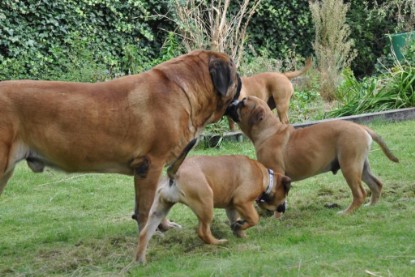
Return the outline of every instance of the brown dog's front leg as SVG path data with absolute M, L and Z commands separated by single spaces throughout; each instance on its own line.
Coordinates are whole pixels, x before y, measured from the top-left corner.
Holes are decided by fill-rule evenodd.
M 234 131 L 235 127 L 235 122 L 228 116 L 227 115 L 229 129 L 230 131 Z
M 244 230 L 255 225 L 259 222 L 259 216 L 255 209 L 253 205 L 246 206 L 246 205 L 236 207 L 243 220 L 238 220 L 231 225 L 231 229 L 232 229 L 234 233 L 240 231 L 240 230 Z
M 134 179 L 135 187 L 135 204 L 134 215 L 131 217 L 136 220 L 140 231 L 143 228 L 148 218 L 149 211 L 153 202 L 159 178 L 162 172 L 162 167 L 163 163 L 156 163 L 152 162 L 150 165 L 150 160 L 147 158 L 143 158 L 141 163 L 138 163 L 136 167 L 134 167 L 135 173 Z

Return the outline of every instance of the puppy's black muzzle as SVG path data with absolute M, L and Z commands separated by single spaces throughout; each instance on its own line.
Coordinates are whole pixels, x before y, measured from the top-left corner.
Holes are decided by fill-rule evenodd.
M 237 112 L 240 101 L 238 100 L 233 100 L 232 102 L 227 108 L 225 112 L 225 115 L 229 116 L 234 122 L 239 122 L 239 117 Z
M 287 206 L 285 201 L 284 203 L 278 206 L 276 210 L 277 212 L 281 213 L 285 213 Z

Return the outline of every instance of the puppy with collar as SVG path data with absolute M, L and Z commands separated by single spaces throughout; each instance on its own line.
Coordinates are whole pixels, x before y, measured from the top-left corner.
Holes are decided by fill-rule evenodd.
M 184 150 L 177 160 L 171 165 L 167 171 L 169 177 L 159 183 L 155 198 L 149 214 L 149 219 L 140 234 L 136 260 L 142 263 L 146 262 L 145 254 L 148 243 L 162 220 L 174 204 L 179 202 L 188 206 L 197 215 L 199 222 L 197 232 L 199 237 L 207 244 L 218 244 L 225 243 L 227 239 L 217 239 L 211 234 L 210 226 L 213 219 L 213 208 L 224 208 L 229 219 L 231 228 L 236 236 L 245 238 L 244 230 L 257 224 L 260 218 L 253 204 L 256 199 L 260 208 L 270 211 L 281 213 L 285 212 L 285 203 L 277 201 L 277 199 L 285 199 L 285 195 L 277 195 L 276 187 L 284 187 L 287 193 L 289 189 L 291 180 L 287 177 L 279 174 L 275 175 L 260 163 L 245 156 L 239 155 L 217 156 L 196 156 L 184 159 L 197 140 L 193 140 Z
M 335 120 L 317 124 L 308 127 L 297 129 L 290 125 L 281 123 L 272 113 L 266 102 L 256 97 L 249 96 L 240 101 L 230 112 L 231 116 L 239 125 L 241 129 L 250 139 L 254 143 L 257 159 L 265 166 L 272 169 L 276 172 L 290 177 L 294 181 L 301 180 L 318 174 L 331 171 L 335 174 L 340 169 L 352 192 L 354 202 L 341 213 L 348 214 L 360 207 L 365 200 L 366 193 L 362 185 L 362 180 L 367 184 L 371 191 L 371 205 L 375 204 L 379 200 L 383 184 L 380 180 L 371 173 L 368 156 L 372 139 L 378 144 L 386 156 L 393 162 L 400 162 L 389 149 L 381 137 L 369 128 L 349 121 Z M 280 197 L 286 195 L 284 187 L 280 187 L 281 192 L 274 194 Z M 283 202 L 284 198 L 280 198 L 278 202 Z

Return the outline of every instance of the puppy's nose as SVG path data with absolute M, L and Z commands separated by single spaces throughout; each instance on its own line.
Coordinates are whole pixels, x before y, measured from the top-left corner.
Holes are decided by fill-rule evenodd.
M 284 202 L 284 203 L 278 206 L 277 207 L 276 211 L 280 213 L 285 213 L 286 209 L 286 202 Z
M 227 107 L 225 111 L 225 115 L 230 116 L 236 123 L 238 119 L 237 112 L 236 112 L 239 105 L 240 101 L 236 100 L 233 100 L 229 106 Z

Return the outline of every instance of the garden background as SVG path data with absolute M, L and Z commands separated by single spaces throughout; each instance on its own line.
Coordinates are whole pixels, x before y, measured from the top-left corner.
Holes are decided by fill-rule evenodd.
M 223 210 L 216 211 L 213 232 L 217 237 L 229 239 L 229 244 L 220 247 L 202 244 L 194 231 L 197 219 L 185 206 L 176 204 L 169 217 L 182 225 L 184 229 L 168 231 L 164 237 L 154 237 L 149 246 L 149 266 L 141 267 L 132 261 L 137 241 L 137 227 L 131 217 L 134 190 L 131 177 L 109 174 L 66 174 L 51 170 L 35 175 L 22 163 L 0 198 L 0 276 L 48 276 L 52 275 L 85 276 L 277 276 L 414 276 L 415 262 L 413 238 L 415 231 L 415 191 L 413 163 L 415 152 L 413 138 L 414 120 L 394 123 L 375 122 L 369 125 L 382 136 L 400 160 L 400 164 L 391 164 L 375 144 L 369 158 L 374 171 L 385 183 L 383 195 L 378 206 L 361 209 L 350 217 L 340 217 L 335 214 L 350 202 L 350 192 L 341 176 L 326 174 L 295 183 L 289 197 L 289 207 L 282 220 L 261 219 L 259 224 L 247 232 L 249 238 L 242 240 L 233 237 Z M 388 34 L 414 31 L 415 23 L 415 2 L 411 0 L 347 1 L 328 0 L 312 1 L 237 0 L 231 2 L 226 14 L 227 19 L 237 18 L 243 4 L 249 9 L 255 7 L 243 36 L 243 45 L 239 68 L 242 75 L 254 74 L 265 70 L 284 71 L 302 67 L 306 57 L 313 56 L 314 68 L 295 82 L 295 92 L 289 110 L 291 122 L 296 122 L 415 106 L 415 45 L 409 41 L 400 59 L 392 53 Z M 178 7 L 193 4 L 205 11 L 220 1 L 142 0 L 1 0 L 0 5 L 0 80 L 17 79 L 42 79 L 95 82 L 144 71 L 159 63 L 188 51 L 184 35 L 193 30 L 180 15 Z M 255 152 L 251 142 L 224 143 L 219 148 L 204 149 L 201 145 L 190 154 L 203 155 L 243 154 L 255 159 Z M 333 86 L 326 89 L 322 72 L 331 68 L 322 61 L 331 53 L 336 66 Z M 228 124 L 224 120 L 208 127 L 208 131 L 223 132 Z M 199 46 L 210 48 L 212 40 L 204 39 Z M 200 18 L 208 20 L 210 13 L 202 13 Z

